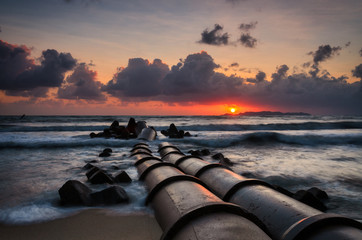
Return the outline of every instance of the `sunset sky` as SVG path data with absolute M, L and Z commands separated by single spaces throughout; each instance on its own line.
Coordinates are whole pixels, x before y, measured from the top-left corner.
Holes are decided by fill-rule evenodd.
M 0 0 L 0 114 L 26 114 L 153 115 L 213 115 L 224 114 L 234 107 L 237 113 L 247 111 L 259 111 L 306 112 L 314 114 L 362 114 L 362 0 L 181 0 L 31 0 Z

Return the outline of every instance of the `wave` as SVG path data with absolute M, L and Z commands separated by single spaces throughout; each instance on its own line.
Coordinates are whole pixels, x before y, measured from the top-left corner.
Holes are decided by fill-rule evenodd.
M 89 133 L 93 131 L 103 131 L 103 129 L 110 127 L 108 126 L 92 126 L 88 125 L 82 126 L 28 126 L 8 125 L 0 125 L 0 132 L 50 132 L 54 131 L 59 132 L 63 132 L 68 131 L 66 132 L 81 131 L 89 131 Z
M 249 133 L 237 135 L 225 138 L 224 137 L 211 139 L 209 138 L 199 138 L 197 137 L 178 140 L 175 141 L 180 141 L 185 143 L 189 143 L 206 147 L 223 148 L 235 146 L 248 145 L 248 144 L 255 145 L 287 144 L 292 145 L 304 145 L 308 146 L 331 145 L 362 145 L 362 135 L 315 135 L 311 134 L 303 135 L 290 135 L 281 133 L 273 132 L 252 132 L 254 133 Z
M 113 139 L 93 138 L 95 139 L 74 138 L 66 139 L 55 139 L 53 140 L 48 138 L 43 140 L 38 139 L 26 141 L 4 141 L 0 142 L 0 149 L 15 148 L 27 148 L 31 149 L 42 148 L 65 148 L 88 147 L 99 146 L 116 147 L 128 147 L 130 148 L 141 140 L 133 139 L 129 140 Z
M 344 121 L 342 122 L 315 122 L 293 123 L 282 123 L 262 124 L 258 124 L 254 125 L 250 124 L 221 124 L 199 125 L 195 125 L 185 126 L 183 130 L 194 131 L 252 131 L 257 130 L 255 131 L 276 130 L 320 130 L 343 129 L 362 129 L 362 122 L 356 121 Z
M 322 130 L 345 129 L 362 129 L 362 122 L 358 121 L 342 121 L 340 122 L 314 122 L 292 123 L 282 123 L 260 124 L 205 124 L 187 125 L 179 127 L 186 131 L 270 131 L 275 130 L 279 131 L 286 130 Z M 46 132 L 57 131 L 61 132 L 68 131 L 87 131 L 91 132 L 102 131 L 104 129 L 109 127 L 109 125 L 70 125 L 40 126 L 32 126 L 10 125 L 0 125 L 0 132 Z M 156 130 L 160 131 L 168 127 L 153 125 Z

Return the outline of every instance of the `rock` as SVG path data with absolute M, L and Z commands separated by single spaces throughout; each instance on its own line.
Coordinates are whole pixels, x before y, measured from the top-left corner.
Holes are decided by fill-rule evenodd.
M 135 132 L 137 136 L 141 133 L 143 129 L 148 127 L 146 123 L 146 121 L 138 121 L 136 124 Z
M 126 127 L 126 129 L 129 133 L 131 135 L 136 135 L 136 126 L 137 126 L 136 122 L 134 118 L 130 118 L 128 123 Z
M 121 183 L 128 182 L 132 182 L 132 180 L 129 176 L 125 171 L 122 171 L 114 177 L 115 182 Z
M 207 149 L 203 149 L 202 148 L 201 153 L 203 156 L 207 156 L 210 155 L 210 151 Z
M 327 209 L 327 207 L 311 193 L 307 191 L 303 190 L 298 190 L 293 196 L 293 198 L 306 204 L 321 211 L 325 212 Z
M 93 174 L 89 177 L 89 181 L 93 184 L 101 184 L 106 183 L 113 184 L 114 182 L 111 176 L 104 171 L 103 170 L 99 170 Z
M 178 130 L 174 123 L 171 123 L 169 127 L 168 131 L 170 135 L 177 135 L 179 131 Z
M 111 156 L 111 153 L 107 151 L 103 151 L 103 152 L 99 154 L 99 157 L 107 157 Z
M 189 132 L 185 132 L 184 136 L 187 137 L 191 137 L 192 136 Z
M 105 152 L 113 153 L 111 152 L 113 152 L 111 148 L 106 148 L 102 151 Z
M 89 170 L 86 174 L 86 175 L 88 179 L 95 173 L 100 170 L 100 168 L 96 166 L 95 166 Z
M 115 170 L 119 170 L 121 168 L 115 165 L 112 165 L 111 168 Z
M 93 138 L 97 137 L 97 134 L 93 132 L 91 132 L 90 135 L 91 138 Z
M 88 163 L 84 166 L 83 167 L 84 170 L 88 170 L 96 166 L 92 165 L 94 164 Z
M 222 153 L 219 153 L 215 154 L 211 157 L 216 160 L 220 160 L 224 159 L 224 155 Z
M 111 125 L 110 127 L 111 129 L 115 129 L 115 128 L 119 127 L 119 122 L 116 120 L 114 120 Z
M 62 204 L 69 205 L 87 205 L 87 206 L 91 205 L 91 202 L 90 195 L 92 191 L 87 186 L 80 182 L 76 180 L 68 180 L 58 191 Z
M 228 158 L 224 158 L 220 160 L 219 163 L 225 165 L 233 166 L 233 162 L 230 162 L 232 161 Z
M 122 187 L 118 186 L 112 186 L 101 191 L 90 194 L 90 196 L 93 205 L 108 205 L 121 203 L 130 201 L 126 192 Z
M 307 190 L 307 192 L 309 192 L 315 197 L 319 200 L 321 201 L 325 201 L 325 200 L 329 199 L 329 198 L 328 194 L 324 191 L 316 187 L 313 187 Z
M 198 150 L 191 150 L 187 152 L 189 153 L 193 156 L 197 156 L 198 157 L 202 155 L 200 151 Z
M 103 130 L 103 137 L 108 138 L 110 138 L 112 135 L 110 131 L 111 130 L 107 128 Z

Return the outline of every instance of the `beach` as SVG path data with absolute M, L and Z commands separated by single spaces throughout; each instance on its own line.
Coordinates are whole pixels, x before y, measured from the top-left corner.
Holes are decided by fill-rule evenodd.
M 65 239 L 70 240 L 75 239 L 73 240 L 88 239 L 86 240 L 106 239 L 110 240 L 115 239 L 140 240 L 145 239 L 160 239 L 162 232 L 154 217 L 150 215 L 141 214 L 139 215 L 119 215 L 103 209 L 93 209 L 89 210 L 85 210 L 74 215 L 63 218 L 53 220 L 40 223 L 35 223 L 23 225 L 10 225 L 0 224 L 0 238 L 10 240 L 24 240 L 22 239 L 35 240 L 47 239 L 60 240 Z

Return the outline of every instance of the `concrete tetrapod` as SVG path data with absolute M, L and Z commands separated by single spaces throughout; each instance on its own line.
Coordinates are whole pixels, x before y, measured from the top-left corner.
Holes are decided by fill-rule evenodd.
M 271 240 L 269 236 L 252 221 L 253 217 L 240 207 L 234 204 L 226 203 L 206 189 L 200 180 L 190 175 L 186 175 L 174 166 L 173 164 L 160 161 L 156 157 L 145 154 L 146 160 L 142 159 L 140 154 L 133 156 L 137 161 L 136 166 L 140 175 L 140 179 L 144 181 L 147 187 L 150 191 L 148 196 L 146 202 L 151 204 L 155 211 L 156 219 L 164 232 L 162 239 L 196 239 L 200 240 L 205 239 L 250 239 Z
M 257 217 L 267 228 L 272 238 L 280 240 L 303 239 L 313 240 L 338 239 L 349 239 L 353 240 L 362 239 L 362 224 L 354 220 L 335 214 L 327 214 L 322 212 L 283 194 L 277 191 L 270 185 L 262 181 L 255 179 L 249 179 L 241 176 L 221 165 L 208 163 L 197 157 L 187 156 L 181 153 L 172 152 L 171 147 L 168 147 L 169 151 L 164 150 L 161 155 L 163 160 L 174 164 L 184 172 L 199 178 L 207 185 L 209 189 L 223 200 L 239 205 Z

